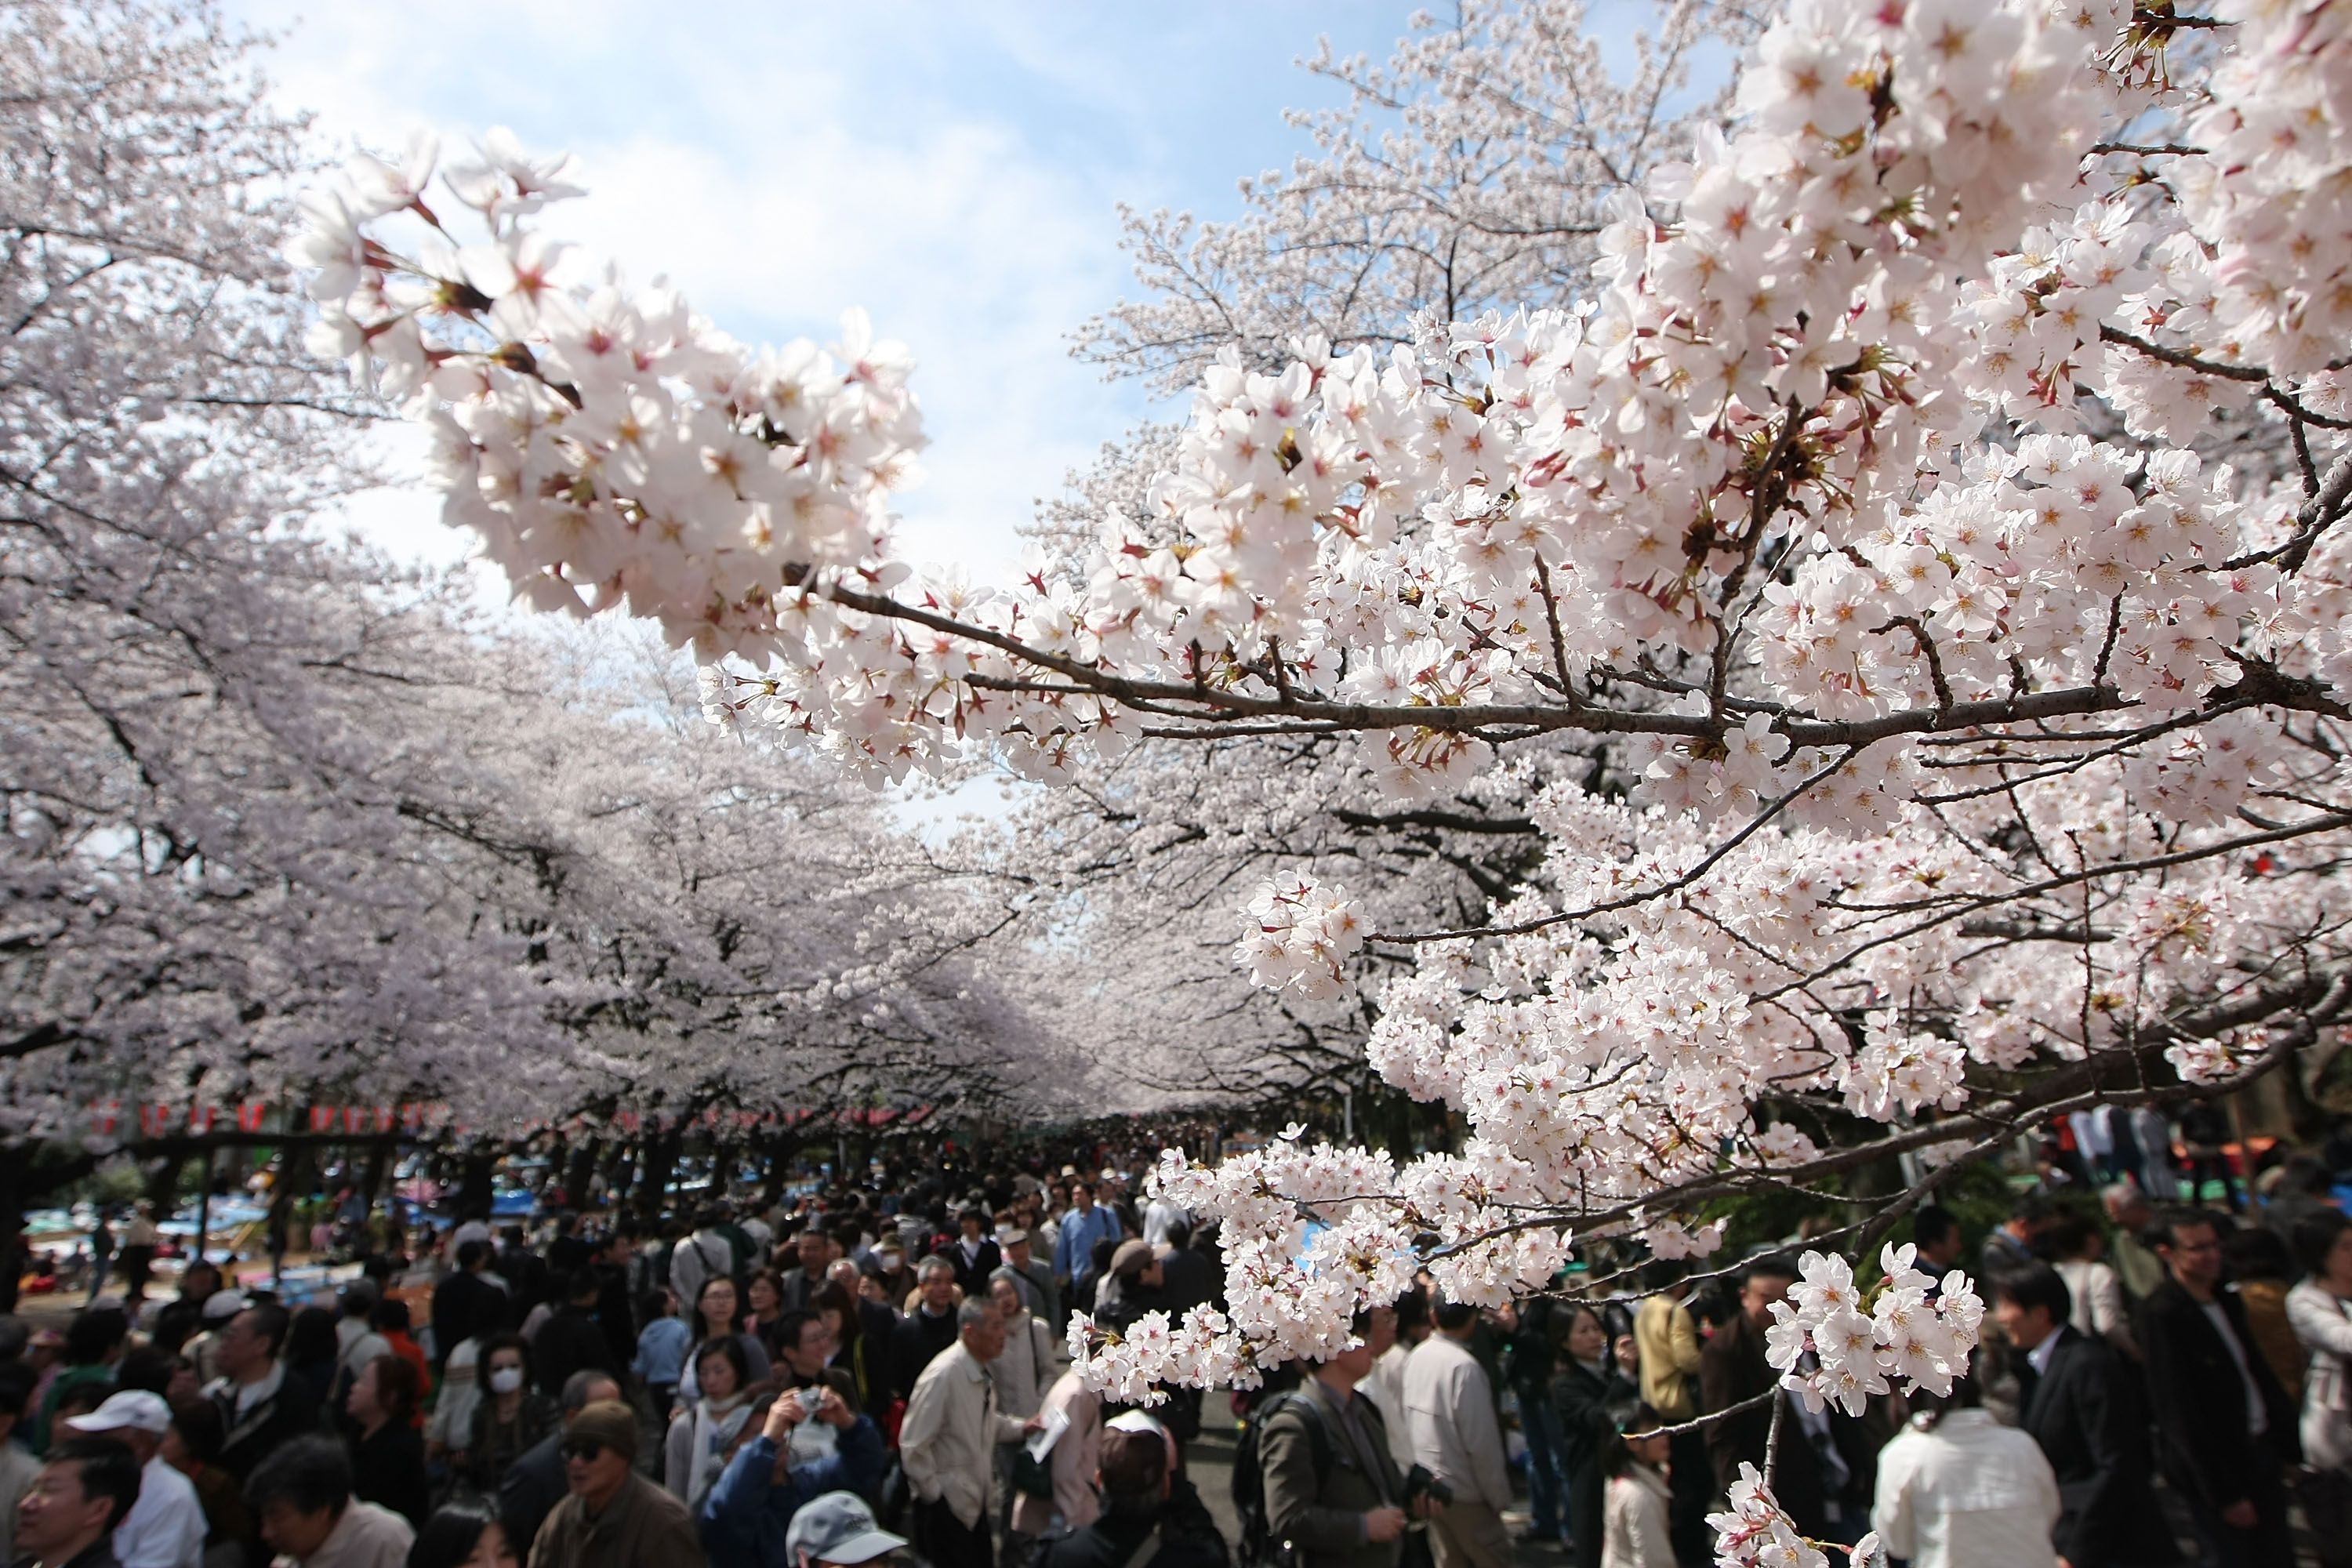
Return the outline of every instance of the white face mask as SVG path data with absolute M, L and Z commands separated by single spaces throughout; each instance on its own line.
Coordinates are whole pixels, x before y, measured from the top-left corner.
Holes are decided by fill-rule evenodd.
M 494 1392 L 501 1394 L 512 1393 L 520 1389 L 524 1382 L 521 1368 L 509 1366 L 494 1369 L 489 1375 L 489 1385 Z

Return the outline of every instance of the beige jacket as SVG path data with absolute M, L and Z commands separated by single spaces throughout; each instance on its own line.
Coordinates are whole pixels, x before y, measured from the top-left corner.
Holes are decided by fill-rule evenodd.
M 1642 1300 L 1634 1316 L 1634 1336 L 1639 1355 L 1639 1386 L 1643 1400 L 1668 1424 L 1689 1420 L 1697 1415 L 1692 1384 L 1701 1367 L 1701 1349 L 1692 1316 L 1685 1306 L 1668 1295 L 1658 1294 Z
M 1666 1476 L 1647 1465 L 1631 1464 L 1625 1473 L 1607 1480 L 1603 1509 L 1603 1548 L 1601 1568 L 1676 1568 L 1676 1560 L 1670 1537 L 1670 1487 Z
M 381 1507 L 352 1499 L 320 1548 L 303 1560 L 282 1554 L 275 1560 L 277 1568 L 404 1568 L 415 1534 L 406 1521 Z
M 1512 1501 L 1505 1448 L 1491 1387 L 1484 1369 L 1466 1348 L 1442 1333 L 1434 1333 L 1413 1350 L 1406 1364 L 1403 1393 L 1411 1429 L 1412 1458 L 1450 1488 L 1456 1500 L 1483 1502 L 1501 1513 Z
M 914 1497 L 924 1501 L 946 1500 L 956 1516 L 967 1528 L 979 1524 L 987 1513 L 995 1445 L 1018 1441 L 1023 1434 L 1023 1420 L 1001 1413 L 987 1369 L 960 1340 L 924 1367 L 910 1394 L 900 1433 L 901 1462 Z

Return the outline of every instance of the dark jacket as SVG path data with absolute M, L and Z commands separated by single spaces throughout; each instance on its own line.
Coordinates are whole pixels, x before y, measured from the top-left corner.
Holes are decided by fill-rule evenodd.
M 635 1309 L 628 1285 L 628 1268 L 619 1264 L 600 1262 L 593 1265 L 600 1290 L 593 1313 L 615 1367 L 626 1368 L 635 1357 L 639 1325 L 635 1322 Z
M 2157 1504 L 2149 1483 L 2153 1468 L 2138 1377 L 2105 1342 L 2061 1324 L 2046 1371 L 2035 1377 L 2023 1361 L 2021 1425 L 2039 1444 L 2058 1481 L 2062 1510 L 2054 1538 L 2057 1551 L 2074 1568 L 2109 1568 L 2174 1562 L 2179 1552 Z
M 870 1498 L 879 1486 L 885 1454 L 879 1432 L 871 1420 L 862 1415 L 840 1432 L 836 1453 L 831 1458 L 789 1469 L 782 1482 L 774 1481 L 775 1443 L 763 1433 L 744 1445 L 728 1464 L 704 1500 L 698 1522 L 703 1546 L 713 1563 L 745 1568 L 792 1568 L 785 1538 L 793 1515 L 806 1502 L 831 1491 L 845 1490 Z
M 1217 1264 L 1210 1257 L 1189 1247 L 1172 1249 L 1161 1262 L 1163 1279 L 1160 1292 L 1167 1310 L 1175 1316 L 1214 1300 L 1219 1282 Z M 1067 1331 L 1066 1315 L 1058 1322 L 1048 1316 L 1047 1322 L 1058 1338 Z
M 498 1482 L 497 1503 L 503 1530 L 509 1542 L 534 1542 L 546 1519 L 569 1493 L 569 1482 L 560 1447 L 563 1431 L 561 1427 L 515 1459 Z
M 320 1412 L 304 1385 L 280 1364 L 281 1379 L 277 1392 L 251 1407 L 241 1420 L 237 1415 L 237 1385 L 228 1379 L 218 1380 L 207 1393 L 220 1413 L 226 1436 L 218 1462 L 243 1484 L 261 1460 L 294 1438 L 318 1428 Z
M 472 1272 L 461 1270 L 451 1275 L 435 1287 L 429 1316 L 434 1335 L 435 1365 L 439 1367 L 462 1340 L 504 1330 L 510 1319 L 508 1292 Z
M 796 1265 L 781 1272 L 778 1278 L 779 1293 L 782 1310 L 788 1311 L 814 1310 L 814 1298 L 825 1280 L 821 1271 L 813 1275 L 803 1268 Z
M 507 1244 L 499 1247 L 490 1265 L 491 1269 L 508 1281 L 513 1300 L 526 1310 L 548 1297 L 549 1265 L 527 1247 Z
M 2242 1305 L 2231 1290 L 2218 1291 L 2214 1300 L 2231 1325 L 2266 1413 L 2267 1431 L 2259 1443 L 2250 1435 L 2247 1402 L 2238 1363 L 2200 1303 L 2169 1278 L 2141 1304 L 2139 1328 L 2152 1413 L 2158 1437 L 2158 1461 L 2168 1482 L 2188 1495 L 2201 1497 L 2216 1511 L 2257 1494 L 2255 1466 L 2275 1467 L 2298 1456 L 2297 1415 L 2251 1336 Z
M 985 1237 L 981 1240 L 975 1260 L 967 1263 L 960 1237 L 939 1254 L 955 1268 L 957 1283 L 966 1297 L 986 1296 L 990 1277 L 1003 1262 L 998 1242 Z
M 621 1380 L 620 1367 L 614 1363 L 610 1346 L 603 1331 L 591 1312 L 569 1304 L 553 1312 L 541 1327 L 532 1345 L 532 1359 L 541 1390 L 551 1397 L 560 1397 L 564 1384 L 575 1372 L 595 1369 Z
M 685 1505 L 643 1475 L 633 1471 L 602 1514 L 591 1519 L 581 1498 L 568 1494 L 548 1517 L 533 1542 L 529 1562 L 552 1568 L 706 1568 L 707 1559 Z
M 1701 1355 L 1701 1403 L 1706 1413 L 1726 1409 L 1778 1386 L 1779 1376 L 1767 1361 L 1764 1331 L 1739 1311 L 1706 1343 Z M 1775 1496 L 1802 1534 L 1818 1537 L 1829 1533 L 1826 1493 L 1822 1464 L 1805 1436 L 1790 1395 L 1782 1392 L 1778 1402 L 1790 1404 L 1772 1475 L 1768 1478 Z M 1706 1442 L 1718 1492 L 1737 1481 L 1741 1463 L 1752 1464 L 1762 1472 L 1775 1401 L 1766 1401 L 1706 1427 Z M 1864 1435 L 1864 1423 L 1832 1412 L 1830 1436 L 1850 1475 L 1839 1501 L 1847 1519 L 1859 1508 L 1866 1511 L 1874 1479 L 1874 1447 Z
M 559 1401 L 526 1389 L 521 1394 L 513 1422 L 500 1423 L 496 1394 L 487 1394 L 478 1400 L 465 1441 L 463 1468 L 475 1486 L 485 1492 L 496 1492 L 508 1468 L 562 1426 Z
M 856 1303 L 858 1333 L 840 1345 L 828 1366 L 847 1375 L 853 1387 L 855 1407 L 879 1420 L 899 1395 L 900 1381 L 896 1370 L 897 1338 L 899 1329 L 898 1316 L 882 1303 L 862 1300 Z
M 897 1323 L 891 1359 L 900 1397 L 908 1397 L 919 1376 L 930 1361 L 958 1342 L 955 1313 L 951 1311 L 936 1318 L 929 1317 L 919 1306 Z
M 1179 1476 L 1166 1502 L 1150 1517 L 1133 1516 L 1121 1511 L 1098 1517 L 1095 1522 L 1052 1543 L 1043 1555 L 1043 1568 L 1126 1568 L 1156 1529 L 1160 1543 L 1140 1568 L 1230 1568 L 1231 1557 L 1222 1535 L 1189 1480 Z
M 119 1560 L 111 1549 L 111 1532 L 103 1535 L 87 1550 L 61 1564 L 58 1568 L 119 1568 Z M 38 1561 L 28 1553 L 13 1558 L 15 1568 L 35 1568 Z
M 1339 1410 L 1328 1390 L 1312 1377 L 1265 1415 L 1258 1442 L 1267 1531 L 1273 1541 L 1292 1542 L 1302 1568 L 1393 1568 L 1401 1553 L 1401 1542 L 1373 1543 L 1364 1540 L 1360 1516 L 1381 1506 L 1402 1505 L 1404 1483 L 1391 1458 L 1381 1416 L 1370 1399 L 1358 1391 L 1352 1404 L 1370 1439 L 1370 1454 L 1349 1439 Z
M 1550 1383 L 1550 1397 L 1558 1413 L 1562 1438 L 1561 1460 L 1569 1496 L 1569 1522 L 1575 1544 L 1574 1560 L 1582 1568 L 1595 1568 L 1601 1562 L 1603 1542 L 1601 1526 L 1606 1479 L 1602 1463 L 1615 1431 L 1615 1407 L 1638 1402 L 1638 1389 L 1621 1374 L 1612 1362 L 1603 1362 L 1603 1373 L 1598 1375 L 1570 1357 L 1561 1356 Z
M 432 1510 L 422 1435 L 406 1422 L 390 1422 L 371 1437 L 357 1437 L 352 1444 L 352 1495 L 362 1501 L 373 1503 L 404 1518 L 413 1528 L 421 1528 Z

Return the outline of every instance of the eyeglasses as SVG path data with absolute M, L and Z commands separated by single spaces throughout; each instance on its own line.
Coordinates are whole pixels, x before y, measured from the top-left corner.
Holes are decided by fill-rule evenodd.
M 593 1462 L 600 1458 L 606 1446 L 599 1440 L 583 1438 L 566 1442 L 561 1445 L 560 1451 L 564 1458 Z

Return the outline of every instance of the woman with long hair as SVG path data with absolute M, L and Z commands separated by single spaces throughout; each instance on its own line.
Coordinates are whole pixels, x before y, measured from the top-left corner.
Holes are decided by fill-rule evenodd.
M 747 1369 L 740 1385 L 767 1382 L 773 1369 L 768 1351 L 756 1336 L 741 1331 L 742 1310 L 733 1279 L 720 1275 L 706 1280 L 698 1290 L 692 1315 L 693 1346 L 677 1392 L 677 1409 L 688 1409 L 701 1396 L 697 1373 L 701 1347 L 715 1339 L 730 1340 L 738 1345 L 740 1362 Z
M 423 1524 L 429 1511 L 430 1487 L 425 1468 L 423 1437 L 415 1419 L 425 1393 L 423 1380 L 413 1364 L 393 1352 L 376 1355 L 357 1373 L 345 1397 L 345 1411 L 357 1430 L 351 1441 L 354 1496 L 404 1517 L 413 1528 Z
M 739 1336 L 724 1334 L 704 1340 L 694 1351 L 688 1368 L 700 1392 L 695 1405 L 674 1417 L 665 1439 L 665 1485 L 697 1513 L 745 1427 L 751 1405 L 751 1379 Z
M 743 1326 L 752 1334 L 763 1338 L 782 1313 L 784 1298 L 781 1279 L 772 1268 L 761 1267 L 751 1271 L 746 1289 L 749 1308 L 749 1321 Z
M 406 1560 L 406 1568 L 519 1568 L 519 1554 L 508 1539 L 493 1505 L 484 1500 L 463 1500 L 440 1508 L 418 1531 Z
M 2300 1433 L 2307 1473 L 2299 1489 L 2324 1568 L 2343 1568 L 2352 1558 L 2352 1220 L 2334 1208 L 2318 1208 L 2294 1222 L 2292 1239 L 2304 1277 L 2284 1298 L 2289 1322 L 2311 1357 L 2303 1384 Z
M 865 1316 L 839 1280 L 828 1280 L 813 1297 L 814 1308 L 833 1333 L 835 1347 L 827 1365 L 847 1374 L 855 1395 L 854 1407 L 882 1424 L 886 1421 L 896 1394 L 890 1358 L 892 1348 L 887 1337 L 866 1332 Z
M 1602 1460 L 1604 1448 L 1616 1438 L 1615 1409 L 1638 1401 L 1638 1388 L 1624 1375 L 1612 1354 L 1610 1332 L 1598 1310 L 1591 1302 L 1565 1302 L 1565 1311 L 1553 1313 L 1554 1327 L 1562 1333 L 1562 1352 L 1556 1363 L 1550 1391 L 1560 1426 L 1562 1470 L 1566 1480 L 1569 1521 L 1577 1568 L 1598 1568 L 1602 1559 L 1604 1480 Z

